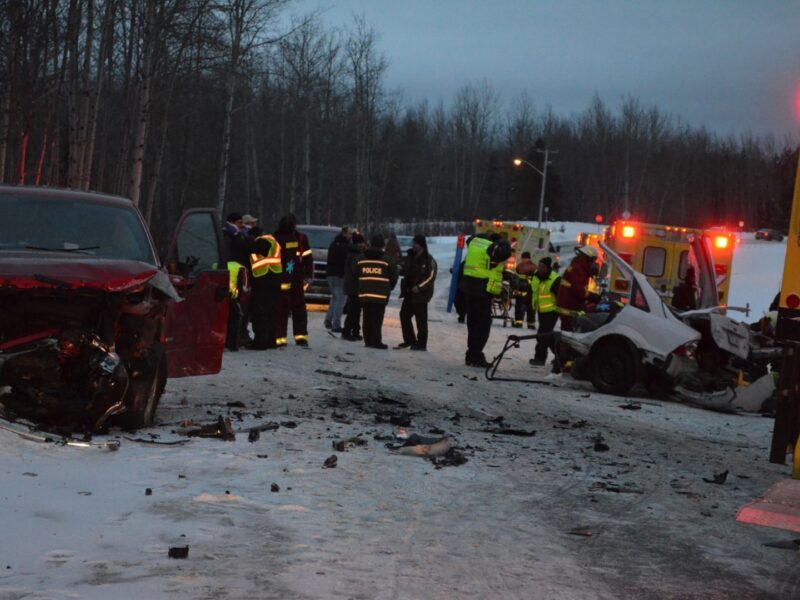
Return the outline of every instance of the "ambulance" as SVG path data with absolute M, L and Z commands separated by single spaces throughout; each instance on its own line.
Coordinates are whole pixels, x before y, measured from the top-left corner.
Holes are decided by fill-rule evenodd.
M 685 276 L 690 263 L 690 244 L 692 240 L 704 238 L 710 244 L 714 265 L 719 305 L 727 305 L 734 251 L 739 239 L 735 233 L 724 228 L 701 229 L 661 225 L 627 220 L 616 220 L 606 231 L 604 241 L 612 250 L 637 271 L 645 275 L 652 286 L 665 301 L 671 301 L 674 287 L 678 285 Z M 630 282 L 612 262 L 607 283 L 610 293 L 627 294 Z
M 509 242 L 512 248 L 512 254 L 506 263 L 506 270 L 514 271 L 522 253 L 526 251 L 530 252 L 532 261 L 536 263 L 546 256 L 552 257 L 554 269 L 558 269 L 559 257 L 557 251 L 550 242 L 550 230 L 543 228 L 532 227 L 522 224 L 497 220 L 488 220 L 476 219 L 474 222 L 476 234 L 498 234 Z

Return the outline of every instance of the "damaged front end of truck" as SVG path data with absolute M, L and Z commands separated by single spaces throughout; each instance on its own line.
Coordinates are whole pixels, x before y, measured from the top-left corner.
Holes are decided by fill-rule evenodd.
M 129 428 L 136 428 L 150 423 L 166 379 L 166 364 L 161 338 L 168 305 L 179 298 L 167 276 L 151 265 L 129 261 L 109 261 L 100 267 L 90 261 L 74 260 L 61 261 L 42 257 L 34 275 L 10 272 L 13 267 L 7 263 L 0 289 L 0 403 L 8 416 L 28 419 L 51 429 L 92 432 L 101 431 L 112 423 Z M 26 269 L 31 267 L 31 257 L 26 257 Z

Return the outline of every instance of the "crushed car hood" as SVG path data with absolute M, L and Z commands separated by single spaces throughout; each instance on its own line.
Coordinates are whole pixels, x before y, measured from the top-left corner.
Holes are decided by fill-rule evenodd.
M 76 289 L 87 288 L 109 292 L 123 292 L 148 282 L 161 271 L 154 265 L 132 260 L 98 259 L 91 257 L 65 257 L 26 253 L 3 253 L 0 257 L 0 288 L 9 287 L 20 289 L 54 288 L 67 289 Z

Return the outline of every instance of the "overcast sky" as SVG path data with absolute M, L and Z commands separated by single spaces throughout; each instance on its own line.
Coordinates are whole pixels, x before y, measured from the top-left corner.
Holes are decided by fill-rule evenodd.
M 385 78 L 388 90 L 401 89 L 408 103 L 424 99 L 449 104 L 458 88 L 468 81 L 487 81 L 498 93 L 506 108 L 525 91 L 539 109 L 549 104 L 559 114 L 567 116 L 585 109 L 595 91 L 613 108 L 628 94 L 698 125 L 702 124 L 722 134 L 748 132 L 796 136 L 800 130 L 800 0 L 298 0 L 295 9 L 302 12 L 320 8 L 325 24 L 338 26 L 351 23 L 354 15 L 363 15 L 380 36 L 379 44 L 390 64 Z

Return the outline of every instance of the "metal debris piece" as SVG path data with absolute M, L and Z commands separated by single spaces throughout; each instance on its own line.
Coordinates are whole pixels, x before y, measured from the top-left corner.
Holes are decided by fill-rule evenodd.
M 714 475 L 711 479 L 707 478 L 703 478 L 704 482 L 716 484 L 721 485 L 726 482 L 729 471 L 725 469 L 725 471 Z
M 188 558 L 189 550 L 189 545 L 181 547 L 170 547 L 168 551 L 168 557 L 175 559 L 184 559 Z
M 217 438 L 227 441 L 235 441 L 235 433 L 231 424 L 231 420 L 227 417 L 219 416 L 217 422 L 203 426 L 198 429 L 191 430 L 186 433 L 187 436 L 192 437 Z
M 518 429 L 506 427 L 500 427 L 496 428 L 486 428 L 482 430 L 483 432 L 490 433 L 498 435 L 505 435 L 525 437 L 531 437 L 536 434 L 536 430 L 529 430 Z

